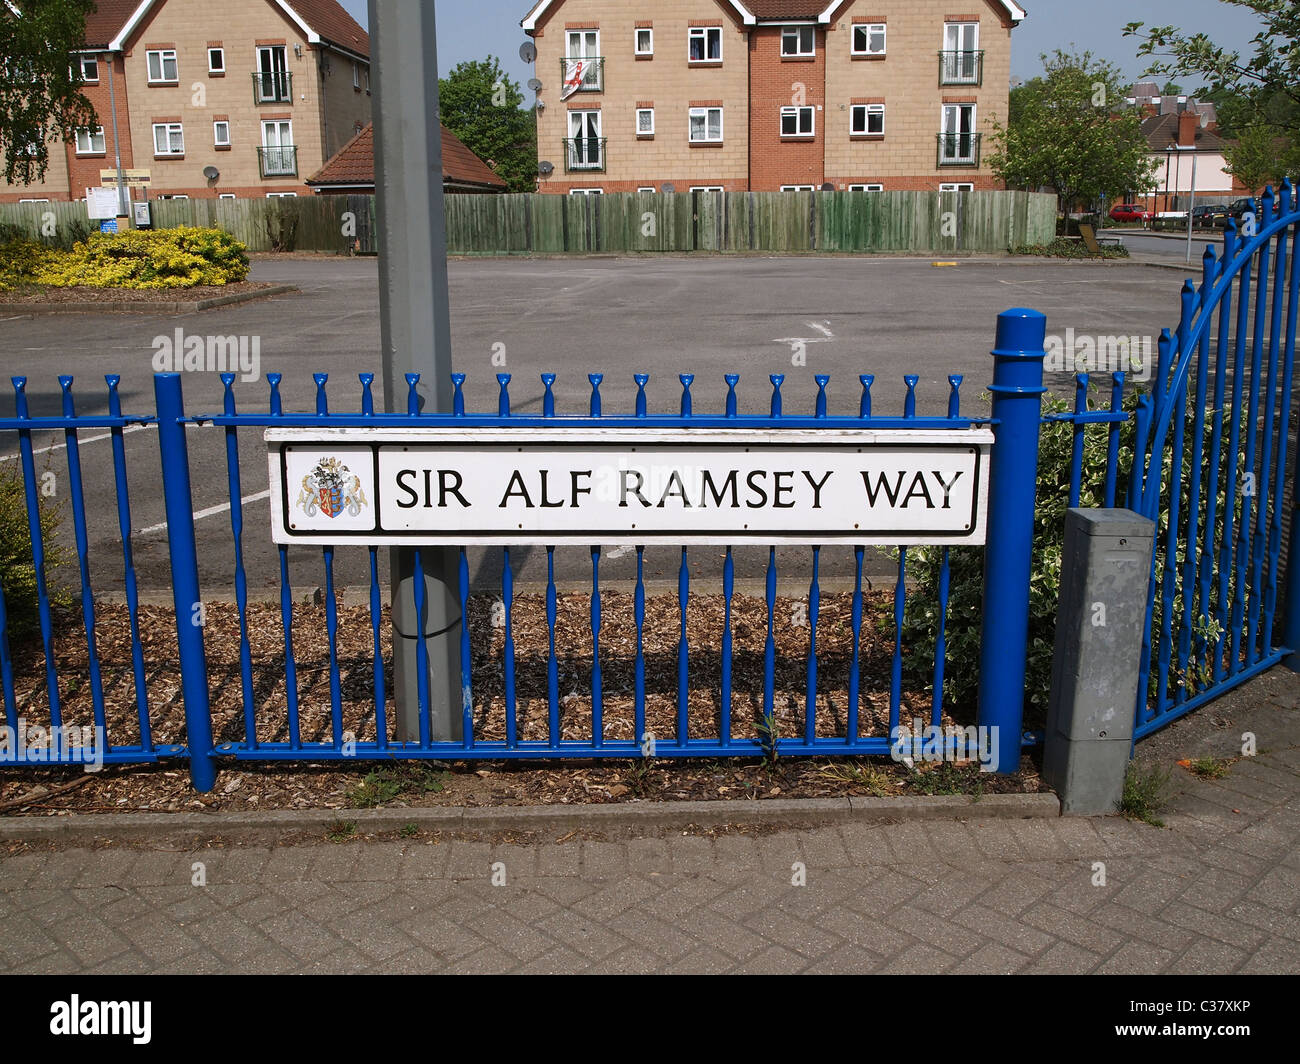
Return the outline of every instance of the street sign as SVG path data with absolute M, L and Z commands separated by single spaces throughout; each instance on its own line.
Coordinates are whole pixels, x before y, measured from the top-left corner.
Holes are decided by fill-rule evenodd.
M 267 429 L 274 542 L 282 544 L 517 545 L 780 544 L 983 544 L 985 536 L 989 449 L 993 438 L 990 430 L 715 430 L 557 429 L 361 430 Z
M 124 183 L 129 187 L 142 187 L 151 184 L 151 169 L 126 169 L 123 171 Z M 118 184 L 118 173 L 116 169 L 109 168 L 100 170 L 101 185 L 111 186 L 115 188 Z

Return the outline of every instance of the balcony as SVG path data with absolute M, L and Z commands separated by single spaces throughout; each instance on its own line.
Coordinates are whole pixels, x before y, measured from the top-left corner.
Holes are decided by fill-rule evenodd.
M 578 137 L 564 140 L 566 164 L 566 172 L 604 172 L 606 168 L 605 149 L 607 138 L 601 137 Z
M 981 86 L 982 80 L 984 51 L 944 51 L 939 53 L 939 85 L 944 86 Z
M 254 95 L 256 104 L 275 103 L 291 103 L 293 99 L 292 84 L 292 73 L 287 71 L 253 73 Z
M 982 133 L 939 133 L 937 137 L 937 167 L 978 167 L 980 156 L 980 144 Z
M 291 176 L 297 176 L 296 145 L 272 147 L 258 147 L 258 152 L 260 173 L 263 178 Z
M 562 90 L 566 96 L 571 92 L 604 92 L 603 75 L 604 57 L 583 57 L 581 58 L 561 58 L 561 68 Z

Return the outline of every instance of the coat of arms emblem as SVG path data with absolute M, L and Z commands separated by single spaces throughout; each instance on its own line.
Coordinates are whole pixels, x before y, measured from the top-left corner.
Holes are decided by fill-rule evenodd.
M 368 504 L 361 486 L 361 480 L 344 464 L 335 457 L 322 459 L 302 481 L 301 492 L 296 504 L 310 519 L 321 513 L 332 519 L 345 512 L 352 517 L 357 517 Z

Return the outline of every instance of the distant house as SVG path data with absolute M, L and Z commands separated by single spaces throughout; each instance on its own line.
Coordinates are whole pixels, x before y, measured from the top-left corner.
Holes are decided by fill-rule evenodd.
M 375 190 L 375 162 L 373 125 L 367 125 L 315 174 L 305 182 L 318 194 L 372 194 Z M 499 194 L 507 191 L 507 184 L 445 126 L 441 125 L 444 192 L 460 194 Z
M 1209 125 L 1208 117 L 1195 108 L 1150 115 L 1142 121 L 1142 131 L 1148 141 L 1151 157 L 1155 163 L 1155 191 L 1146 197 L 1149 208 L 1158 212 L 1186 210 L 1193 192 L 1199 202 L 1227 201 L 1237 196 L 1249 194 L 1249 190 L 1243 190 L 1228 171 L 1224 150 L 1227 144 Z

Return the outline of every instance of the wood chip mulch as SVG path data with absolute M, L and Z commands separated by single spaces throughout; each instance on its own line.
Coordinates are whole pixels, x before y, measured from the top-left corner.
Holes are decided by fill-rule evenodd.
M 301 764 L 222 761 L 215 790 L 206 796 L 193 792 L 184 760 L 106 768 L 91 776 L 73 768 L 0 770 L 0 815 L 55 815 L 72 812 L 349 808 L 359 805 L 515 805 L 655 800 L 1027 792 L 1046 790 L 1027 757 L 1016 775 L 989 775 L 970 764 L 907 767 L 885 758 L 781 757 L 776 759 L 465 761 L 429 766 L 412 763 Z M 632 595 L 602 590 L 600 636 L 604 736 L 608 740 L 634 738 L 635 627 Z M 592 604 L 585 593 L 558 597 L 556 639 L 563 739 L 591 738 Z M 160 745 L 186 742 L 173 611 L 146 605 L 138 611 L 152 742 Z M 208 604 L 204 626 L 215 742 L 241 744 L 246 738 L 239 613 L 233 605 Z M 329 632 L 324 604 L 295 604 L 292 629 L 302 742 L 332 741 Z M 289 736 L 283 627 L 278 605 L 257 603 L 247 611 L 257 742 L 286 742 Z M 517 726 L 520 740 L 546 740 L 548 732 L 547 676 L 548 636 L 544 595 L 517 595 L 511 617 L 516 656 Z M 470 599 L 471 669 L 476 740 L 503 740 L 506 732 L 503 609 L 491 595 Z M 135 745 L 141 738 L 127 607 L 102 603 L 96 607 L 95 632 L 110 742 Z M 719 726 L 723 599 L 702 594 L 687 600 L 688 701 L 692 736 L 717 735 Z M 644 630 L 647 731 L 668 739 L 676 733 L 681 615 L 676 597 L 648 598 Z M 368 607 L 339 607 L 336 644 L 343 729 L 362 741 L 376 739 L 373 631 Z M 844 736 L 852 649 L 851 595 L 824 594 L 817 629 L 816 734 Z M 763 598 L 733 597 L 733 739 L 760 736 L 767 607 Z M 804 735 L 809 639 L 805 602 L 780 598 L 774 611 L 776 735 Z M 893 643 L 890 596 L 870 594 L 862 628 L 860 735 L 887 735 Z M 54 643 L 64 724 L 93 725 L 93 704 L 85 636 L 79 612 L 63 618 Z M 17 706 L 27 725 L 50 723 L 43 651 L 38 637 L 14 648 Z M 929 717 L 932 697 L 925 690 L 902 691 L 901 718 Z M 379 623 L 386 691 L 393 691 L 387 607 Z
M 246 281 L 217 286 L 197 286 L 189 288 L 143 289 L 102 288 L 83 286 L 62 288 L 52 287 L 25 287 L 8 291 L 0 291 L 0 305 L 16 305 L 86 303 L 104 304 L 107 310 L 116 304 L 166 304 L 195 302 L 217 297 L 253 293 L 276 286 L 270 282 L 250 282 Z

